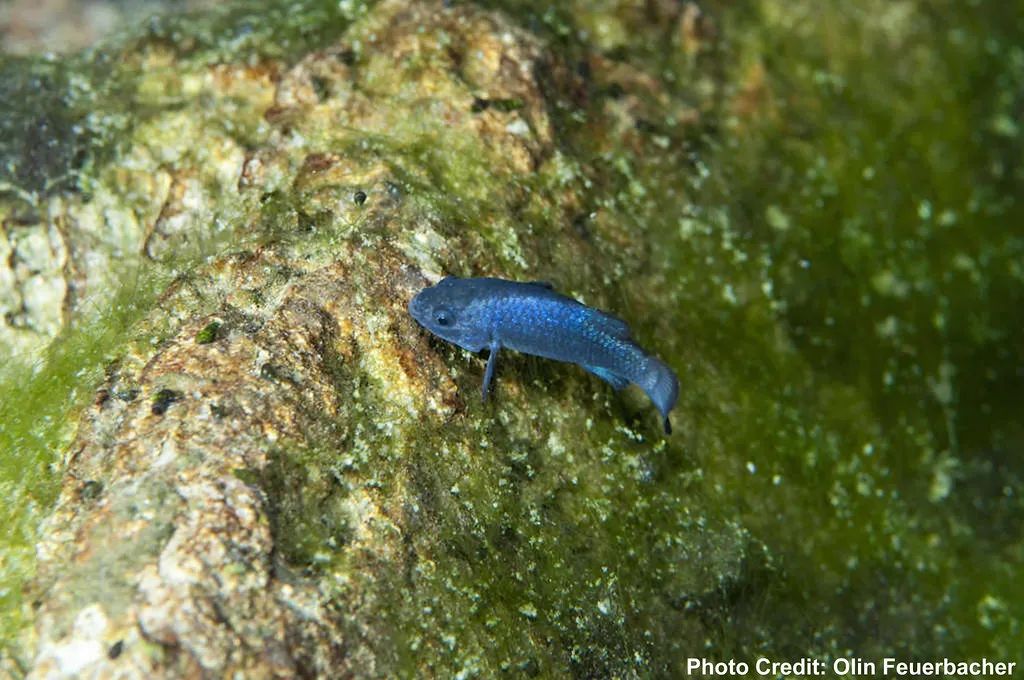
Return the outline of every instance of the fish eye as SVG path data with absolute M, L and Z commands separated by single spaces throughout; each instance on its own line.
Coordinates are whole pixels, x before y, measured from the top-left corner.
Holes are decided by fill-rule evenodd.
M 444 327 L 452 324 L 454 320 L 452 313 L 449 310 L 441 308 L 435 312 L 434 319 L 437 325 Z

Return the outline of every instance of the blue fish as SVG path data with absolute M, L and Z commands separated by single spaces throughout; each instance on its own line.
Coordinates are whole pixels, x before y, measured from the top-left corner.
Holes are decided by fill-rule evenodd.
M 620 390 L 632 383 L 641 387 L 661 413 L 666 434 L 671 433 L 669 414 L 678 397 L 678 380 L 673 370 L 634 342 L 627 324 L 618 318 L 555 292 L 550 284 L 539 282 L 520 282 L 491 278 L 468 278 L 446 277 L 437 284 L 420 291 L 409 303 L 408 312 L 423 327 L 443 339 L 472 352 L 488 349 L 489 355 L 482 387 L 483 399 L 487 399 L 499 351 L 503 348 L 576 364 Z

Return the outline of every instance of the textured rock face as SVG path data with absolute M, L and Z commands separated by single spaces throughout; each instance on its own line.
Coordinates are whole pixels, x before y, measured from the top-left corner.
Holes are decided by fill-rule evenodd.
M 133 75 L 125 93 L 119 92 L 123 75 L 116 71 L 104 82 L 103 63 L 90 63 L 88 72 L 108 89 L 76 92 L 75 76 L 61 72 L 74 67 L 55 65 L 19 70 L 9 65 L 4 94 L 28 109 L 41 108 L 39 115 L 17 114 L 3 131 L 10 138 L 1 147 L 11 182 L 0 181 L 2 225 L 0 235 L 0 348 L 18 354 L 37 351 L 80 315 L 84 301 L 107 305 L 123 280 L 173 248 L 198 250 L 195 239 L 224 230 L 223 198 L 234 193 L 244 152 L 240 140 L 218 127 L 216 98 L 227 97 L 238 103 L 238 125 L 242 125 L 267 106 L 260 96 L 272 96 L 273 86 L 266 72 L 248 73 L 242 68 L 187 69 L 168 82 L 158 69 L 173 56 L 156 48 L 138 56 L 144 65 L 118 65 L 119 69 L 141 68 L 144 75 Z M 209 118 L 200 113 L 182 111 L 160 100 L 164 97 L 208 97 Z M 78 180 L 80 192 L 67 192 L 90 151 L 92 166 Z M 157 113 L 146 117 L 147 106 Z M 108 151 L 95 148 L 110 143 Z M 233 83 L 247 91 L 232 90 Z
M 272 533 L 273 513 L 281 510 L 282 495 L 305 493 L 305 489 L 279 490 L 269 481 L 279 468 L 291 464 L 289 448 L 311 446 L 310 434 L 352 409 L 353 395 L 344 393 L 346 378 L 359 372 L 351 363 L 364 353 L 386 355 L 389 348 L 367 332 L 359 310 L 392 308 L 389 295 L 410 285 L 384 270 L 368 270 L 359 277 L 376 275 L 396 287 L 360 288 L 361 301 L 354 299 L 352 277 L 339 265 L 292 271 L 286 282 L 267 285 L 265 273 L 294 265 L 266 251 L 219 264 L 207 284 L 254 285 L 276 298 L 266 311 L 224 305 L 217 315 L 185 320 L 157 352 L 121 363 L 101 390 L 78 439 L 58 511 L 51 520 L 49 538 L 41 547 L 41 573 L 53 579 L 39 614 L 40 650 L 34 672 L 41 676 L 85 672 L 179 675 L 206 672 L 241 672 L 249 676 L 375 672 L 376 656 L 363 633 L 345 630 L 348 622 L 373 621 L 372 592 L 349 597 L 321 592 L 315 580 L 289 573 Z M 351 553 L 358 569 L 401 560 L 401 530 L 388 497 L 356 489 L 335 499 L 334 513 L 347 518 L 345 552 Z M 409 363 L 407 376 L 394 356 L 379 357 L 392 365 L 394 385 L 424 380 Z M 406 394 L 400 402 L 429 410 Z M 204 330 L 220 322 L 213 338 L 202 336 Z M 409 322 L 395 322 L 411 336 Z
M 491 417 L 468 419 L 460 394 L 476 394 L 473 384 L 455 385 L 449 367 L 459 354 L 424 337 L 404 310 L 408 300 L 429 278 L 454 265 L 463 273 L 506 272 L 537 256 L 531 214 L 575 214 L 582 199 L 572 182 L 550 191 L 548 177 L 566 174 L 549 115 L 577 77 L 510 21 L 479 10 L 393 2 L 379 7 L 341 41 L 278 72 L 276 65 L 214 67 L 193 76 L 195 89 L 236 95 L 233 106 L 262 114 L 258 142 L 249 149 L 179 113 L 160 117 L 159 126 L 180 124 L 182 140 L 199 138 L 213 161 L 200 167 L 183 147 L 135 147 L 128 154 L 171 154 L 157 175 L 138 176 L 160 210 L 127 222 L 125 241 L 149 259 L 186 245 L 204 216 L 219 213 L 267 234 L 177 278 L 108 371 L 74 438 L 59 500 L 40 544 L 34 677 L 242 675 L 246 677 L 441 675 L 506 670 L 633 674 L 652 662 L 668 668 L 651 635 L 700 636 L 701 624 L 681 618 L 682 603 L 702 597 L 739 569 L 748 544 L 743 531 L 677 514 L 671 533 L 649 539 L 665 567 L 663 602 L 635 603 L 650 594 L 624 591 L 603 552 L 679 500 L 637 496 L 666 458 L 662 447 L 638 446 L 644 435 L 592 424 L 593 411 L 607 419 L 606 392 L 575 405 L 592 387 L 584 377 L 553 391 L 509 380 Z M 579 232 L 570 229 L 545 240 L 571 260 L 588 247 Z M 639 609 L 668 619 L 657 634 L 629 622 Z M 80 231 L 104 209 L 94 199 L 73 212 Z M 636 502 L 642 510 L 611 519 L 612 504 Z M 520 219 L 481 211 L 486 197 Z M 106 263 L 101 259 L 83 286 L 98 286 Z M 612 267 L 606 256 L 594 254 L 586 267 Z M 641 570 L 654 564 L 649 554 L 630 557 Z M 704 545 L 708 554 L 689 564 L 684 557 Z M 562 539 L 577 546 L 574 555 L 553 548 Z M 457 204 L 448 215 L 438 195 Z M 589 487 L 587 502 L 572 490 Z

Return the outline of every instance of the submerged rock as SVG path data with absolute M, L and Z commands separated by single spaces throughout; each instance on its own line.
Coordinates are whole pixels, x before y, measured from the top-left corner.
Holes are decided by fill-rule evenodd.
M 586 234 L 562 225 L 585 203 L 584 178 L 558 144 L 552 117 L 585 82 L 536 38 L 497 13 L 397 2 L 378 5 L 339 39 L 293 63 L 219 64 L 184 75 L 179 96 L 207 107 L 198 118 L 187 109 L 166 111 L 147 123 L 162 140 L 129 148 L 156 197 L 127 231 L 132 250 L 155 261 L 195 240 L 204 220 L 227 220 L 235 245 L 177 277 L 111 364 L 72 444 L 56 509 L 45 523 L 39 545 L 33 678 L 87 673 L 170 676 L 209 674 L 267 677 L 525 672 L 632 675 L 679 662 L 668 649 L 707 633 L 686 611 L 741 575 L 751 541 L 744 531 L 682 502 L 685 474 L 663 487 L 656 478 L 681 464 L 662 442 L 640 396 L 630 403 L 627 428 L 610 391 L 578 373 L 555 371 L 547 381 L 504 379 L 493 408 L 461 397 L 476 392 L 475 363 L 453 375 L 461 354 L 431 342 L 406 314 L 407 299 L 442 272 L 522 274 L 573 261 L 560 278 L 570 287 L 615 270 L 619 248 L 595 249 L 592 240 L 633 238 L 619 226 L 593 219 Z M 246 146 L 234 138 L 238 109 L 261 115 Z M 175 55 L 150 46 L 141 60 L 174 63 Z M 74 210 L 97 216 L 100 189 Z M 162 157 L 156 176 L 143 168 Z
M 469 3 L 280 1 L 228 4 L 194 18 L 159 18 L 116 44 L 67 59 L 3 62 L 11 105 L 0 141 L 0 346 L 41 361 L 5 372 L 0 414 L 0 606 L 0 673 L 38 677 L 105 676 L 682 677 L 688 658 L 731 659 L 1000 657 L 1019 655 L 1020 607 L 1015 602 L 1024 490 L 1017 414 L 1022 240 L 1004 227 L 1024 217 L 1005 195 L 1017 142 L 1012 96 L 1024 82 L 1017 37 L 997 9 L 867 1 L 853 9 L 810 3 L 517 3 L 507 14 Z M 576 368 L 509 354 L 487 405 L 477 399 L 484 362 L 424 334 L 405 312 L 410 296 L 443 274 L 539 280 L 628 320 L 639 341 L 674 367 L 683 386 L 669 439 L 641 393 L 617 393 Z M 892 162 L 907 150 L 891 131 L 912 129 L 915 153 L 936 163 Z M 998 88 L 972 80 L 997 62 L 1009 65 Z M 999 144 L 976 145 L 978 115 Z

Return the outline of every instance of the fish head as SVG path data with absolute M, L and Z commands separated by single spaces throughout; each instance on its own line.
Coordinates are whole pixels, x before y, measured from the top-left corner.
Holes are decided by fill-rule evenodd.
M 426 288 L 413 297 L 408 306 L 409 313 L 419 324 L 438 337 L 471 351 L 479 351 L 488 345 L 488 332 L 477 311 L 479 294 L 470 280 L 453 277 L 446 277 L 437 284 Z

